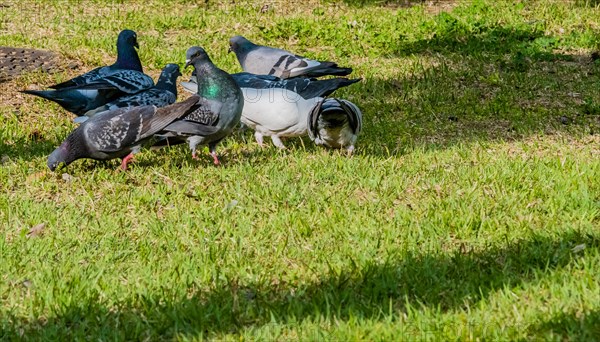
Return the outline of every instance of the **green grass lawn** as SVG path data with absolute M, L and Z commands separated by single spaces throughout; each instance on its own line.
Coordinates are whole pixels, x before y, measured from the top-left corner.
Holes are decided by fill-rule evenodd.
M 448 1 L 432 4 L 419 1 L 342 1 L 272 2 L 264 14 L 260 10 L 265 3 L 142 0 L 138 2 L 67 1 L 6 1 L 0 7 L 0 45 L 56 50 L 65 66 L 75 61 L 80 67 L 49 75 L 36 71 L 0 85 L 0 340 L 339 340 L 545 340 L 600 341 L 600 63 L 590 57 L 600 46 L 600 9 L 598 1 Z M 258 43 L 285 48 L 306 56 L 351 65 L 363 81 L 334 94 L 355 102 L 364 112 L 364 128 L 353 157 L 316 147 L 307 139 L 289 139 L 287 151 L 258 147 L 250 133 L 233 135 L 218 148 L 224 166 L 214 167 L 206 149 L 198 162 L 184 146 L 139 154 L 127 173 L 118 171 L 119 161 L 99 162 L 81 159 L 55 175 L 46 168 L 46 157 L 74 127 L 73 116 L 52 103 L 18 93 L 21 88 L 38 89 L 114 61 L 116 34 L 126 27 L 138 32 L 141 58 L 147 72 L 155 78 L 166 63 L 183 63 L 188 46 L 202 45 L 218 66 L 232 73 L 241 70 L 233 54 L 227 54 L 228 38 L 239 33 Z M 29 231 L 38 224 L 46 224 L 41 231 Z

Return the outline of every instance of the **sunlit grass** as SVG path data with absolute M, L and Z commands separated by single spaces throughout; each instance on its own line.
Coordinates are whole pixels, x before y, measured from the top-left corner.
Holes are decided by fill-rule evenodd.
M 599 250 L 600 170 L 600 65 L 589 57 L 600 45 L 600 22 L 594 2 L 527 1 L 518 3 L 489 1 L 449 2 L 403 6 L 378 1 L 274 3 L 262 14 L 263 3 L 149 2 L 7 2 L 0 10 L 0 45 L 56 50 L 65 66 L 76 61 L 80 68 L 50 75 L 37 72 L 0 84 L 0 232 L 0 339 L 83 340 L 203 339 L 234 340 L 593 340 L 600 339 L 600 254 Z M 240 33 L 255 41 L 353 68 L 362 81 L 334 94 L 357 103 L 364 113 L 364 129 L 353 157 L 316 147 L 307 139 L 288 139 L 286 151 L 258 147 L 249 133 L 233 135 L 218 148 L 224 166 L 214 167 L 208 155 L 195 162 L 185 147 L 140 153 L 128 172 L 117 171 L 119 162 L 76 161 L 62 173 L 50 173 L 45 158 L 74 127 L 72 116 L 53 104 L 17 93 L 20 88 L 41 88 L 114 61 L 116 36 L 123 27 L 138 31 L 141 58 L 147 72 L 156 78 L 165 63 L 183 63 L 185 50 L 192 45 L 203 45 L 217 65 L 231 72 L 241 71 L 233 54 L 227 54 L 227 38 Z M 30 228 L 44 222 L 42 232 L 28 235 Z

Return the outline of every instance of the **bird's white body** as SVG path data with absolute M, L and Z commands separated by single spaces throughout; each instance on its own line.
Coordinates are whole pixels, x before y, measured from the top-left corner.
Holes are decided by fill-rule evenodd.
M 241 88 L 244 98 L 244 105 L 241 118 L 241 122 L 254 130 L 257 142 L 261 145 L 263 144 L 262 136 L 270 136 L 275 146 L 281 148 L 285 148 L 280 139 L 282 137 L 295 137 L 307 134 L 307 118 L 310 111 L 322 98 L 318 97 L 306 100 L 296 93 L 285 89 L 277 88 L 265 89 Z

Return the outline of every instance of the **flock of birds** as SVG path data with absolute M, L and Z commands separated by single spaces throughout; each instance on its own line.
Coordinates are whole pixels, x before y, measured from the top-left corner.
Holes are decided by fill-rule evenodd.
M 48 167 L 53 171 L 61 165 L 67 165 L 81 158 L 100 160 L 122 158 L 121 168 L 125 170 L 135 153 L 148 146 L 153 149 L 184 143 L 188 143 L 195 160 L 197 147 L 207 145 L 215 164 L 219 164 L 216 148 L 217 144 L 230 134 L 240 122 L 254 130 L 257 143 L 263 147 L 263 136 L 269 136 L 276 147 L 285 148 L 281 138 L 308 135 L 317 145 L 345 149 L 351 154 L 362 126 L 362 113 L 356 105 L 347 100 L 326 97 L 336 90 L 361 80 L 341 77 L 322 79 L 315 78 L 328 75 L 345 76 L 352 72 L 352 68 L 342 68 L 333 63 L 307 59 L 284 50 L 254 44 L 241 36 L 230 38 L 230 51 L 234 52 L 244 71 L 236 74 L 229 74 L 214 65 L 203 48 L 195 46 L 186 51 L 186 68 L 193 65 L 194 71 L 189 81 L 180 84 L 194 95 L 176 104 L 178 76 L 182 76 L 178 64 L 169 64 L 165 66 L 156 84 L 143 70 L 137 51 L 138 45 L 136 32 L 124 29 L 117 38 L 117 60 L 113 65 L 97 68 L 65 82 L 51 86 L 49 90 L 26 90 L 22 91 L 57 103 L 68 111 L 77 115 L 74 121 L 80 124 L 48 158 Z

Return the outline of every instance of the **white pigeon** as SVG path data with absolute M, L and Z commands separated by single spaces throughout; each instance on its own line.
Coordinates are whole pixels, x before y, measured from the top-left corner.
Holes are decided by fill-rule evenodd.
M 296 137 L 306 135 L 308 126 L 308 116 L 311 111 L 324 98 L 318 97 L 307 99 L 292 91 L 280 88 L 261 89 L 249 88 L 241 88 L 244 98 L 244 106 L 242 111 L 241 122 L 251 128 L 255 131 L 255 139 L 259 145 L 264 146 L 263 136 L 269 136 L 275 146 L 281 149 L 285 149 L 285 146 L 281 140 L 282 137 Z

